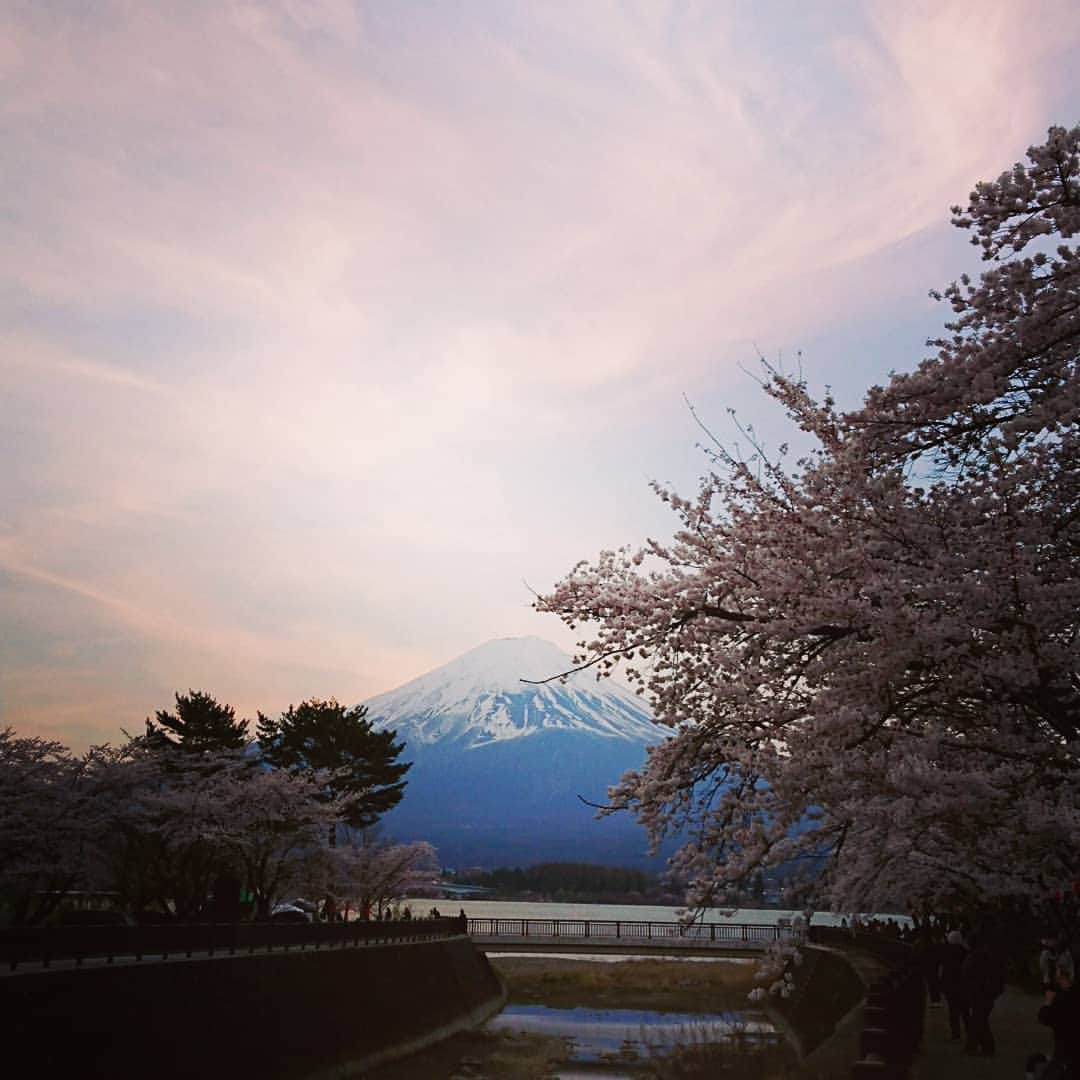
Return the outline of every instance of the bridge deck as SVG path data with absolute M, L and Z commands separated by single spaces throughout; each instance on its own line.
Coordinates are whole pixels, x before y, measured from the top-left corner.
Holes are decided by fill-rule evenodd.
M 472 941 L 477 948 L 486 953 L 502 952 L 548 954 L 554 953 L 660 955 L 673 956 L 731 958 L 758 956 L 762 950 L 759 946 L 751 945 L 741 947 L 733 943 L 712 944 L 689 941 L 680 942 L 625 938 L 608 942 L 599 942 L 585 938 L 553 937 L 519 937 L 472 936 Z
M 785 926 L 755 924 L 651 922 L 615 920 L 592 920 L 468 918 L 468 930 L 473 942 L 486 951 L 504 950 L 548 952 L 572 949 L 577 952 L 602 952 L 606 951 L 706 955 L 743 955 L 762 951 L 774 942 L 795 943 L 802 941 L 802 930 Z

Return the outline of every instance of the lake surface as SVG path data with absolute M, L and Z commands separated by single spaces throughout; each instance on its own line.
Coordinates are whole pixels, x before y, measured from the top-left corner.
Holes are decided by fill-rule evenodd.
M 460 908 L 471 918 L 529 918 L 645 921 L 664 922 L 678 922 L 682 908 L 646 905 L 623 905 L 481 900 L 476 899 L 452 900 L 412 899 L 408 901 L 414 913 L 427 912 L 434 903 L 444 915 L 453 915 Z M 789 910 L 739 908 L 732 913 L 730 909 L 708 909 L 705 914 L 705 921 L 720 923 L 774 925 L 781 919 L 793 920 L 797 916 L 804 915 L 803 911 Z M 838 926 L 844 916 L 827 912 L 813 912 L 812 925 Z M 904 924 L 910 921 L 906 916 L 878 915 L 878 919 L 892 917 Z

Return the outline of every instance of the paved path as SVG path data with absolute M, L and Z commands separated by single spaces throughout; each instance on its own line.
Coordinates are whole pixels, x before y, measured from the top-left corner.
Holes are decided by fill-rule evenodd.
M 923 1042 L 910 1073 L 910 1080 L 1024 1080 L 1026 1058 L 1037 1051 L 1050 1056 L 1052 1037 L 1048 1028 L 1038 1023 L 1037 1012 L 1043 1000 L 1041 994 L 1026 992 L 1010 986 L 996 1003 L 990 1019 L 997 1046 L 996 1057 L 988 1058 L 964 1054 L 962 1039 L 951 1040 L 946 1008 L 927 1007 Z M 835 1036 L 806 1059 L 797 1075 L 803 1080 L 846 1080 L 857 1057 L 862 1024 L 862 1007 L 860 1003 L 838 1026 Z M 845 954 L 868 986 L 881 973 L 882 966 L 868 955 L 852 951 Z
M 1025 1061 L 1030 1054 L 1041 1051 L 1049 1057 L 1052 1041 L 1050 1030 L 1037 1022 L 1037 1012 L 1042 1002 L 1041 995 L 1022 991 L 1010 986 L 995 1004 L 990 1020 L 997 1047 L 996 1056 L 991 1058 L 966 1055 L 963 1050 L 963 1039 L 951 1041 L 946 1008 L 928 1008 L 923 1045 L 912 1070 L 912 1080 L 1023 1080 L 1025 1073 Z

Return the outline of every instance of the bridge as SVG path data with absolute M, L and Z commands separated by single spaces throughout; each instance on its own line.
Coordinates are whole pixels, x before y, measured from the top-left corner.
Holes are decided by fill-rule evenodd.
M 762 951 L 772 942 L 800 943 L 804 936 L 803 928 L 777 924 L 692 923 L 628 920 L 480 917 L 441 917 L 408 920 L 310 924 L 184 924 L 24 927 L 0 928 L 0 980 L 8 975 L 66 967 L 88 967 L 169 962 L 280 951 L 333 950 L 455 936 L 466 932 L 481 951 L 662 953 L 688 955 L 742 955 Z
M 474 943 L 485 952 L 512 950 L 518 952 L 610 952 L 697 955 L 743 955 L 762 951 L 773 943 L 800 944 L 805 937 L 802 928 L 774 924 L 692 923 L 622 920 L 468 917 L 468 932 Z

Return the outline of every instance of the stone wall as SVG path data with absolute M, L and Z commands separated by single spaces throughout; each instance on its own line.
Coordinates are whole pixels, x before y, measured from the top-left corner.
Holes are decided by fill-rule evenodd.
M 342 1077 L 359 1074 L 362 1068 L 481 1021 L 502 1006 L 505 991 L 486 959 L 465 936 L 432 941 L 327 950 L 93 966 L 76 969 L 19 973 L 0 977 L 5 1059 L 24 1061 L 27 1075 L 48 1077 L 171 1078 L 284 1078 Z
M 770 999 L 770 1012 L 782 1018 L 801 1058 L 812 1052 L 832 1036 L 840 1022 L 865 996 L 866 985 L 846 955 L 838 951 L 808 945 L 802 948 L 803 964 L 795 972 L 796 992 L 790 999 Z

